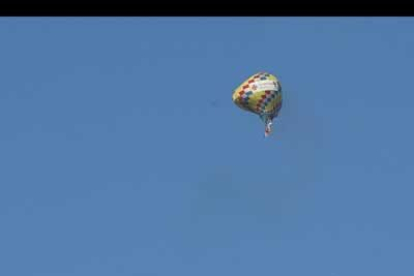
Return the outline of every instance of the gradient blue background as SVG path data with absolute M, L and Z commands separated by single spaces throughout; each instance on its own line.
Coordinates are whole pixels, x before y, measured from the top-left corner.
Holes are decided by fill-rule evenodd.
M 0 27 L 0 275 L 14 276 L 33 275 L 101 275 L 177 276 L 246 275 L 323 276 L 414 275 L 413 128 L 414 18 L 287 18 L 1 18 Z M 244 79 L 260 70 L 272 72 L 280 79 L 284 90 L 284 104 L 271 137 L 263 138 L 264 126 L 258 117 L 237 108 L 231 101 L 232 92 Z

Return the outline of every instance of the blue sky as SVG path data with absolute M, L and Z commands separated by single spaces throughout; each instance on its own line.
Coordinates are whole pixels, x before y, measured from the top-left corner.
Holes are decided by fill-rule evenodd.
M 413 219 L 413 126 L 414 18 L 329 18 L 246 18 L 115 18 L 1 18 L 0 23 L 0 169 L 0 274 L 10 276 L 34 275 L 75 276 L 246 275 L 322 276 L 413 275 L 414 223 Z M 264 125 L 256 115 L 238 109 L 231 101 L 232 91 L 250 75 L 263 70 L 275 74 L 283 85 L 284 104 L 271 136 L 264 140 Z

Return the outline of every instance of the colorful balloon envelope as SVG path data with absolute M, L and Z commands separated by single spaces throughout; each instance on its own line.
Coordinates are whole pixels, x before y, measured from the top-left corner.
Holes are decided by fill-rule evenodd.
M 275 117 L 277 117 L 282 106 L 282 89 L 279 80 L 273 75 L 266 72 L 260 72 L 250 77 L 239 86 L 233 93 L 233 102 L 242 109 L 257 114 L 265 124 L 265 137 L 269 136 L 271 132 L 271 126 Z

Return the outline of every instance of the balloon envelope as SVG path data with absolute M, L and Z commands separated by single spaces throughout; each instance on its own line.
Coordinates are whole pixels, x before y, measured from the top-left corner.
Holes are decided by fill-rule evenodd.
M 232 97 L 235 104 L 242 109 L 259 115 L 266 125 L 266 130 L 265 135 L 267 136 L 270 132 L 270 128 L 272 120 L 277 117 L 282 106 L 282 89 L 279 80 L 272 74 L 265 72 L 260 72 L 253 75 L 243 82 L 240 86 L 235 89 Z

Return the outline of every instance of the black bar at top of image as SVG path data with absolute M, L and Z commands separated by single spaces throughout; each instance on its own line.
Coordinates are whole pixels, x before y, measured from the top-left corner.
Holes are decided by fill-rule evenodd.
M 0 15 L 5 16 L 414 16 L 414 10 L 407 4 L 403 5 L 396 2 L 385 2 L 377 1 L 377 3 L 361 2 L 356 3 L 351 1 L 343 3 L 332 1 L 325 3 L 317 2 L 313 1 L 293 2 L 289 0 L 279 1 L 242 1 L 244 0 L 229 2 L 210 2 L 202 3 L 195 1 L 187 3 L 172 0 L 166 1 L 141 1 L 134 4 L 120 1 L 88 3 L 72 2 L 68 3 L 57 1 L 49 3 L 39 2 L 36 1 L 18 4 L 14 3 L 0 3 Z

